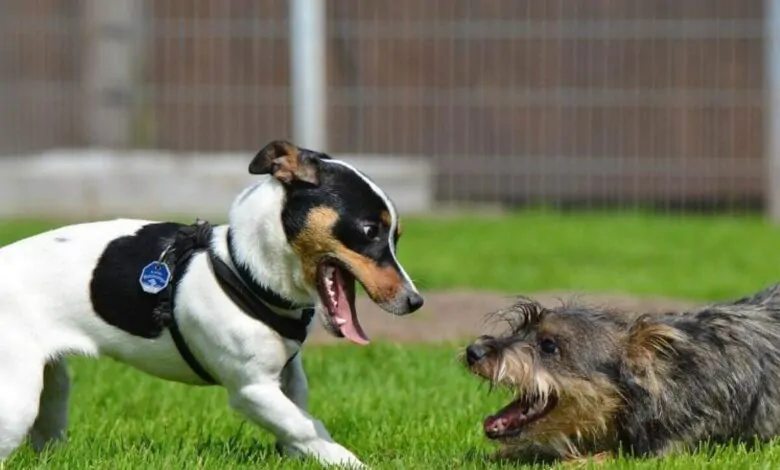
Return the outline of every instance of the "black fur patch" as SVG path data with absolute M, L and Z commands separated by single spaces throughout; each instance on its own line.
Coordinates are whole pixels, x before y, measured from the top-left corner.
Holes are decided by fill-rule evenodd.
M 142 270 L 149 263 L 158 259 L 167 246 L 171 243 L 182 224 L 174 223 L 157 223 L 144 226 L 133 235 L 118 238 L 109 243 L 95 267 L 90 285 L 90 293 L 93 309 L 105 322 L 135 336 L 154 338 L 160 336 L 164 328 L 163 322 L 155 314 L 154 310 L 158 303 L 158 295 L 147 294 L 140 288 L 139 279 Z M 187 266 L 181 266 L 183 273 Z
M 392 265 L 393 261 L 388 240 L 389 227 L 382 225 L 381 214 L 389 209 L 382 198 L 358 175 L 348 168 L 334 164 L 320 164 L 319 169 L 319 185 L 292 185 L 287 188 L 287 201 L 282 213 L 283 226 L 288 240 L 294 240 L 304 228 L 307 216 L 312 209 L 323 206 L 333 209 L 338 215 L 338 220 L 333 229 L 333 235 L 345 246 L 354 251 L 375 261 L 380 266 Z M 376 224 L 379 234 L 373 239 L 367 238 L 361 226 L 365 223 Z

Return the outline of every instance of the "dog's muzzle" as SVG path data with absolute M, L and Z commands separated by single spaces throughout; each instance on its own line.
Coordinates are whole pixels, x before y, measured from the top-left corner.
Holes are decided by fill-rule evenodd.
M 473 366 L 479 362 L 484 359 L 487 354 L 487 349 L 481 345 L 476 343 L 469 345 L 466 349 L 466 359 L 469 366 Z
M 392 300 L 383 302 L 378 302 L 378 304 L 383 310 L 396 315 L 406 315 L 414 312 L 420 309 L 424 303 L 424 299 L 417 291 L 410 287 L 404 287 L 402 291 L 397 294 Z
M 407 295 L 405 300 L 407 307 L 405 313 L 412 313 L 420 309 L 424 305 L 424 300 L 422 296 L 417 292 L 414 291 Z

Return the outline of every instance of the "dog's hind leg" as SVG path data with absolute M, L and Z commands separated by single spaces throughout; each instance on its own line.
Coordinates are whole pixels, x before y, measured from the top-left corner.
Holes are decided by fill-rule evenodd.
M 29 351 L 9 350 L 0 346 L 0 460 L 4 460 L 23 443 L 38 414 L 39 399 L 43 386 L 43 377 L 44 361 L 25 354 Z
M 34 449 L 39 452 L 49 445 L 65 439 L 68 419 L 68 403 L 70 383 L 66 360 L 61 358 L 50 362 L 44 367 L 43 388 L 40 398 L 38 415 L 30 432 L 30 438 Z

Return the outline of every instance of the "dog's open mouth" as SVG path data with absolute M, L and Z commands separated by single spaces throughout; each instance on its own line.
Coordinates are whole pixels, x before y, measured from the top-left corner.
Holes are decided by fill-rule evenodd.
M 346 269 L 333 260 L 328 260 L 320 263 L 317 269 L 317 286 L 320 299 L 327 310 L 329 320 L 333 330 L 354 343 L 362 345 L 368 344 L 369 340 L 362 328 L 358 319 L 355 306 L 355 277 Z
M 510 438 L 519 435 L 525 426 L 542 418 L 555 408 L 558 402 L 557 394 L 551 393 L 543 397 L 533 396 L 526 394 L 516 399 L 493 415 L 486 418 L 483 424 L 485 435 L 491 439 L 501 439 Z

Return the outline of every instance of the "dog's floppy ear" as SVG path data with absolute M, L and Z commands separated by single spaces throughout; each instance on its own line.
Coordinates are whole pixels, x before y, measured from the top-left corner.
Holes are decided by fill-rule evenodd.
M 660 323 L 652 322 L 650 315 L 644 315 L 635 320 L 629 331 L 627 342 L 627 350 L 629 359 L 633 362 L 638 363 L 650 362 L 656 358 L 667 358 L 677 353 L 676 345 L 682 342 L 686 341 L 686 335 L 681 331 L 671 326 Z
M 621 372 L 630 388 L 639 386 L 656 399 L 662 395 L 664 388 L 664 384 L 673 366 L 673 359 L 685 345 L 688 338 L 686 334 L 680 330 L 668 325 L 652 321 L 650 315 L 643 315 L 634 322 L 629 331 L 626 340 L 625 356 L 621 366 Z
M 294 181 L 301 181 L 315 185 L 319 184 L 317 153 L 300 148 L 286 140 L 274 140 L 259 151 L 249 165 L 249 173 L 255 175 L 270 174 L 283 183 L 288 184 Z

